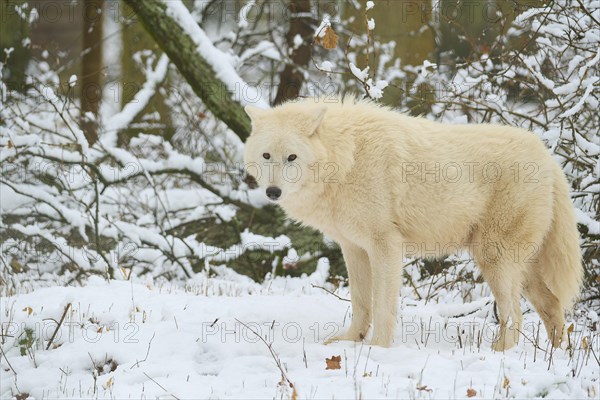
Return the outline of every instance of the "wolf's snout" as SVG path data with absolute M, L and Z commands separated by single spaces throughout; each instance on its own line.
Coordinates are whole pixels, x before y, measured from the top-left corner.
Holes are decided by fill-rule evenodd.
M 266 195 L 272 200 L 276 200 L 281 196 L 281 192 L 282 193 L 280 188 L 273 186 L 266 188 Z

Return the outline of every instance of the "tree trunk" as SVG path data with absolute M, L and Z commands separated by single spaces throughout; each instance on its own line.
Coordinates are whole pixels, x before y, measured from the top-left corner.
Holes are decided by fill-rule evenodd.
M 291 17 L 289 30 L 287 34 L 287 43 L 289 49 L 294 49 L 295 45 L 295 38 L 297 35 L 303 40 L 301 45 L 291 53 L 291 63 L 287 63 L 280 75 L 280 80 L 277 93 L 274 102 L 275 105 L 297 98 L 305 78 L 298 67 L 306 67 L 310 60 L 311 55 L 310 42 L 308 39 L 312 36 L 313 31 L 310 24 L 311 19 L 310 14 L 311 11 L 310 0 L 290 0 L 288 7 Z
M 83 39 L 83 50 L 81 80 L 81 109 L 80 124 L 90 147 L 97 141 L 98 135 L 98 113 L 102 96 L 102 51 L 103 29 L 102 31 L 103 6 L 104 0 L 86 0 L 84 4 Z
M 148 32 L 175 65 L 194 91 L 202 100 L 213 114 L 227 125 L 240 139 L 245 140 L 249 135 L 251 129 L 250 120 L 239 103 L 233 99 L 227 85 L 218 78 L 211 65 L 200 55 L 194 42 L 183 30 L 175 20 L 166 14 L 166 6 L 161 0 L 124 0 L 133 9 L 137 16 Z

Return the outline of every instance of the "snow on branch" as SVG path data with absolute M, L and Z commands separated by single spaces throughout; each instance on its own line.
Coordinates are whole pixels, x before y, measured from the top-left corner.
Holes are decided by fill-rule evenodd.
M 206 34 L 200 27 L 181 0 L 163 0 L 166 7 L 166 15 L 172 18 L 196 44 L 198 53 L 210 64 L 218 79 L 224 82 L 230 92 L 239 94 L 238 99 L 242 105 L 252 104 L 264 108 L 268 107 L 268 103 L 262 99 L 260 92 L 257 88 L 249 85 L 240 77 L 234 67 L 235 59 L 232 54 L 228 54 L 216 48 Z
M 190 13 L 180 0 L 167 1 L 155 0 L 138 1 L 134 0 L 126 0 L 127 4 L 133 9 L 148 32 L 167 55 L 194 91 L 217 118 L 223 122 L 243 141 L 248 136 L 251 128 L 250 122 L 241 105 L 250 103 L 264 105 L 264 101 L 255 87 L 245 82 L 234 69 L 232 57 L 215 47 L 195 21 Z
M 105 137 L 101 138 L 104 143 L 109 137 L 112 144 L 116 143 L 116 137 L 115 133 L 120 130 L 127 128 L 133 121 L 138 114 L 145 108 L 156 92 L 157 88 L 166 79 L 169 63 L 169 59 L 164 53 L 158 61 L 155 69 L 146 71 L 146 81 L 141 89 L 135 94 L 133 99 L 125 105 L 121 111 L 109 118 L 104 127 Z

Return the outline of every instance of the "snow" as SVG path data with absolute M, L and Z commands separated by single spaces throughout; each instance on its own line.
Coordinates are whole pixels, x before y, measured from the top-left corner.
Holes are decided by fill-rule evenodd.
M 327 29 L 325 28 L 331 27 L 330 17 L 327 15 L 325 15 L 320 24 L 315 31 L 314 37 L 324 38 L 323 37 L 325 36 Z
M 581 110 L 585 102 L 595 88 L 595 84 L 600 81 L 600 77 L 595 77 L 591 83 L 587 86 L 584 94 L 574 106 L 567 110 L 558 117 L 561 118 L 566 118 L 571 116 L 575 114 Z
M 334 65 L 332 62 L 328 61 L 324 61 L 319 68 L 324 71 L 328 72 L 332 72 L 334 67 Z
M 373 18 L 372 18 L 367 21 L 369 31 L 370 30 L 374 30 L 375 26 L 375 22 Z
M 352 74 L 361 82 L 365 85 L 368 93 L 369 97 L 376 100 L 381 98 L 383 95 L 383 90 L 390 84 L 385 80 L 379 80 L 375 82 L 369 76 L 369 66 L 362 70 L 353 63 L 349 62 L 348 64 Z
M 124 106 L 122 110 L 109 118 L 105 125 L 104 130 L 107 134 L 103 141 L 104 142 L 116 143 L 116 133 L 120 130 L 126 128 L 134 119 L 147 105 L 154 95 L 159 84 L 165 80 L 168 69 L 169 59 L 164 53 L 158 61 L 155 70 L 149 69 L 145 72 L 147 80 L 139 91 L 137 91 L 132 100 Z
M 303 43 L 304 41 L 301 36 L 302 35 L 296 34 L 293 39 L 293 47 L 294 49 L 298 49 Z
M 245 50 L 240 57 L 239 56 L 240 61 L 246 61 L 252 57 L 258 55 L 260 55 L 273 60 L 279 61 L 281 58 L 281 56 L 274 44 L 271 42 L 265 40 L 258 43 L 255 47 Z
M 78 124 L 77 102 L 67 102 L 59 90 L 59 77 L 47 50 L 41 49 L 46 61 L 34 60 L 29 64 L 27 82 L 43 89 L 42 96 L 10 94 L 0 81 L 3 102 L 12 101 L 0 113 L 0 158 L 3 174 L 0 189 L 0 223 L 7 238 L 0 246 L 0 399 L 26 392 L 34 398 L 295 398 L 290 386 L 280 384 L 279 359 L 299 398 L 464 398 L 476 391 L 474 398 L 598 398 L 600 339 L 597 329 L 598 313 L 580 304 L 568 321 L 574 323 L 571 349 L 550 350 L 539 316 L 524 299 L 525 327 L 519 346 L 504 353 L 492 353 L 489 343 L 497 327 L 492 312 L 493 300 L 487 285 L 449 277 L 454 283 L 446 287 L 446 275 L 421 278 L 419 269 L 408 270 L 417 286 L 402 289 L 395 344 L 389 349 L 345 342 L 324 346 L 323 341 L 333 333 L 347 328 L 352 318 L 348 287 L 331 283 L 329 260 L 320 257 L 313 273 L 297 278 L 281 276 L 298 263 L 313 257 L 280 231 L 260 236 L 244 225 L 237 244 L 207 244 L 200 233 L 170 234 L 171 229 L 211 217 L 223 222 L 234 221 L 239 211 L 235 199 L 258 207 L 267 203 L 263 190 L 231 185 L 203 159 L 214 152 L 226 154 L 219 166 L 240 158 L 242 143 L 208 112 L 199 129 L 211 137 L 187 153 L 158 135 L 139 134 L 125 147 L 117 148 L 116 131 L 130 126 L 137 115 L 142 122 L 159 120 L 158 112 L 142 113 L 158 90 L 162 92 L 169 69 L 169 58 L 147 51 L 132 55 L 147 80 L 130 103 L 121 108 L 119 102 L 101 110 L 101 140 L 90 149 Z M 545 23 L 546 9 L 534 9 L 517 18 L 540 30 L 534 54 L 509 66 L 502 76 L 492 76 L 493 59 L 486 55 L 456 70 L 450 96 L 482 102 L 497 114 L 490 121 L 529 127 L 527 117 L 543 122 L 537 132 L 558 151 L 564 151 L 578 163 L 568 163 L 557 155 L 573 185 L 577 219 L 591 235 L 600 235 L 600 226 L 592 206 L 600 188 L 595 175 L 582 160 L 596 162 L 600 149 L 591 116 L 598 107 L 598 31 L 595 27 L 574 38 L 570 29 L 590 19 L 579 11 L 561 21 Z M 165 1 L 167 13 L 179 22 L 232 93 L 248 86 L 240 76 L 261 81 L 272 60 L 281 61 L 281 54 L 270 36 L 263 40 L 247 30 L 255 2 L 244 2 L 232 31 L 223 35 L 201 28 L 181 1 Z M 341 83 L 340 89 L 365 88 L 370 99 L 380 99 L 389 82 L 416 74 L 414 85 L 448 83 L 444 67 L 424 61 L 422 66 L 401 66 L 392 46 L 375 40 L 377 70 L 348 65 L 356 79 L 342 82 L 332 73 L 342 55 L 330 51 L 318 71 L 303 71 L 308 81 Z M 553 93 L 544 104 L 547 115 L 536 114 L 541 104 L 514 104 L 503 98 L 489 102 L 487 89 L 525 76 L 531 78 L 532 88 L 547 87 Z M 276 258 L 261 284 L 235 272 L 225 264 L 260 247 Z M 25 262 L 5 251 L 24 244 L 20 237 L 45 240 L 53 246 L 38 260 L 25 254 Z M 176 128 L 196 120 L 176 106 L 199 103 L 188 87 L 173 74 L 184 98 L 170 103 Z M 478 112 L 451 111 L 434 102 L 428 117 L 452 123 L 467 123 L 483 116 Z M 121 52 L 108 41 L 103 63 L 110 66 L 106 82 L 115 81 Z M 94 251 L 94 224 L 103 237 L 114 239 L 115 247 L 101 255 Z M 254 37 L 239 55 L 226 47 L 236 35 Z M 106 273 L 109 266 L 115 269 L 115 279 L 108 282 L 97 276 L 79 281 L 79 273 Z M 39 18 L 37 12 L 25 3 L 16 10 L 24 21 Z M 341 370 L 325 370 L 325 359 L 335 355 L 342 357 Z M 67 304 L 70 309 L 49 350 L 45 349 Z M 80 249 L 67 240 L 71 231 L 91 243 Z M 28 327 L 35 336 L 30 350 L 20 344 Z M 105 18 L 105 32 L 110 38 L 121 25 Z M 331 23 L 326 15 L 314 33 L 322 38 Z M 28 275 L 10 272 L 13 261 L 30 268 Z M 234 138 L 238 156 L 229 151 L 226 134 Z M 92 175 L 102 178 L 96 200 Z M 34 178 L 41 171 L 49 174 L 50 184 Z M 352 49 L 347 59 L 355 63 L 362 56 Z M 276 358 L 250 328 L 271 344 Z M 97 170 L 85 172 L 81 161 L 98 166 Z M 206 188 L 191 179 L 189 174 L 205 178 Z M 292 48 L 298 48 L 306 38 L 295 35 Z M 181 128 L 186 133 L 199 131 L 192 125 Z M 74 74 L 67 81 L 70 87 L 78 83 Z M 549 74 L 555 62 L 562 73 Z M 472 267 L 472 261 L 465 260 L 458 268 Z M 579 51 L 564 46 L 571 39 Z M 52 106 L 65 111 L 61 120 Z M 367 0 L 367 12 L 376 5 Z M 600 9 L 590 10 L 598 20 Z M 438 294 L 429 299 L 431 286 Z M 108 86 L 104 94 L 115 96 Z M 79 268 L 70 272 L 70 262 Z
M 368 78 L 369 66 L 368 66 L 363 70 L 357 67 L 354 63 L 350 62 L 349 65 L 351 72 L 360 82 L 364 81 Z
M 524 62 L 530 70 L 529 72 L 544 86 L 550 90 L 554 89 L 555 83 L 549 78 L 544 75 L 540 72 L 540 66 L 537 60 L 533 57 L 524 57 L 523 60 Z
M 596 221 L 583 211 L 577 208 L 575 208 L 576 215 L 578 223 L 585 225 L 588 229 L 589 233 L 595 235 L 600 235 L 600 222 Z
M 491 298 L 485 296 L 471 304 L 450 296 L 441 304 L 406 298 L 400 302 L 401 312 L 393 346 L 388 349 L 346 342 L 323 345 L 323 340 L 348 326 L 350 319 L 349 304 L 310 285 L 320 281 L 314 277 L 276 279 L 260 285 L 221 267 L 212 278 L 205 272 L 198 274 L 184 286 L 141 281 L 109 281 L 93 277 L 84 287 L 48 287 L 0 299 L 4 337 L 0 397 L 8 398 L 27 392 L 33 398 L 292 398 L 292 390 L 286 385 L 280 385 L 281 373 L 275 363 L 279 359 L 299 398 L 467 398 L 467 390 L 475 390 L 478 398 L 591 398 L 597 390 L 599 371 L 590 351 L 576 350 L 573 356 L 561 348 L 550 352 L 545 343 L 545 332 L 541 329 L 539 349 L 523 339 L 516 348 L 502 353 L 492 352 L 489 343 L 496 325 L 491 322 Z M 31 355 L 21 355 L 19 342 L 28 328 L 36 337 Z M 537 314 L 525 313 L 526 337 L 533 338 L 540 326 Z M 341 356 L 341 369 L 326 370 L 325 358 Z M 66 317 L 49 348 L 45 348 L 68 304 Z M 576 324 L 573 337 L 592 334 L 585 326 Z M 598 354 L 599 344 L 597 333 L 586 345 Z M 341 298 L 349 296 L 346 288 L 336 291 Z M 275 356 L 257 334 L 272 346 Z M 585 320 L 589 322 L 595 317 L 591 312 Z
M 367 85 L 367 89 L 370 97 L 374 99 L 379 99 L 384 96 L 383 95 L 383 90 L 388 86 L 388 82 L 385 80 L 378 80 L 378 81 L 374 83 L 372 79 L 370 77 L 366 83 Z
M 80 147 L 81 151 L 84 156 L 89 153 L 89 144 L 84 134 L 83 130 L 76 126 L 72 126 L 71 131 L 75 139 L 75 141 Z M 89 120 L 93 121 L 95 118 L 94 114 L 90 112 L 87 112 L 83 115 Z
M 570 94 L 575 92 L 579 86 L 579 82 L 575 81 L 571 81 L 565 84 L 554 88 L 553 92 L 558 95 L 565 95 Z

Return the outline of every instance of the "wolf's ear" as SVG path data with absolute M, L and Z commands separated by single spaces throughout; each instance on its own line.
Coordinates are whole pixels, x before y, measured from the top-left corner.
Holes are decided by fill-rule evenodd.
M 246 113 L 250 118 L 253 123 L 255 123 L 267 110 L 262 109 L 251 105 L 245 105 L 244 109 Z
M 325 106 L 321 106 L 311 113 L 308 117 L 305 123 L 306 128 L 306 134 L 309 136 L 315 133 L 321 124 L 326 113 L 327 109 Z

